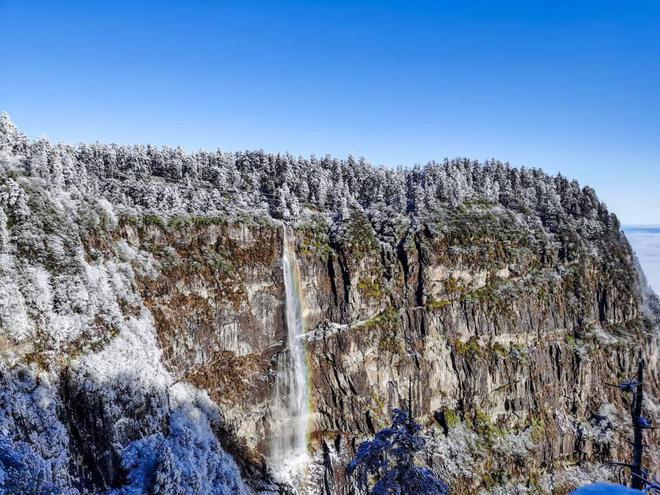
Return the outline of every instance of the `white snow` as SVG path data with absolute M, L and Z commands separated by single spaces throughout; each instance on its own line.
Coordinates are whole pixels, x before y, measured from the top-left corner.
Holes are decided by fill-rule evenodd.
M 643 491 L 636 490 L 620 485 L 608 483 L 595 483 L 593 484 L 583 486 L 572 492 L 572 495 L 642 495 Z

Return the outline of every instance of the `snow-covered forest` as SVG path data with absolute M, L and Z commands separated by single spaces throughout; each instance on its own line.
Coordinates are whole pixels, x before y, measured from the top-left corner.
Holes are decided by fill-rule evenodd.
M 592 189 L 560 176 L 552 177 L 537 169 L 516 168 L 496 160 L 480 163 L 466 159 L 455 159 L 408 168 L 390 168 L 374 166 L 363 159 L 322 157 L 301 158 L 286 154 L 269 154 L 261 151 L 239 152 L 206 152 L 186 153 L 181 148 L 95 144 L 68 145 L 51 143 L 44 138 L 31 141 L 19 132 L 5 114 L 0 122 L 0 165 L 5 173 L 24 173 L 41 178 L 55 187 L 103 197 L 116 205 L 124 205 L 126 210 L 163 215 L 190 214 L 269 214 L 276 218 L 289 219 L 297 217 L 304 208 L 335 214 L 352 207 L 364 209 L 379 233 L 387 229 L 386 223 L 403 215 L 418 219 L 442 206 L 455 206 L 472 201 L 494 202 L 515 210 L 532 211 L 546 222 L 558 224 L 564 216 L 608 222 L 609 214 Z M 12 195 L 8 189 L 3 195 Z

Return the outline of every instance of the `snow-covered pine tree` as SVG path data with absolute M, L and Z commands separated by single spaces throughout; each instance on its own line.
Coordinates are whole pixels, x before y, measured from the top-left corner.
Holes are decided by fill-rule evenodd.
M 379 431 L 374 439 L 361 444 L 354 459 L 347 468 L 347 473 L 353 477 L 358 489 L 367 490 L 370 495 L 411 494 L 444 495 L 449 493 L 448 485 L 427 468 L 417 464 L 416 458 L 424 449 L 426 441 L 420 432 L 421 428 L 406 412 L 395 409 L 392 413 L 392 426 Z

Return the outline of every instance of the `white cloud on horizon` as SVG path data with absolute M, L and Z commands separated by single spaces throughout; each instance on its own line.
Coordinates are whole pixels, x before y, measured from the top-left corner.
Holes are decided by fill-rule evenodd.
M 649 284 L 656 293 L 660 293 L 660 229 L 638 230 L 632 230 L 626 229 L 625 233 L 631 245 L 636 253 Z

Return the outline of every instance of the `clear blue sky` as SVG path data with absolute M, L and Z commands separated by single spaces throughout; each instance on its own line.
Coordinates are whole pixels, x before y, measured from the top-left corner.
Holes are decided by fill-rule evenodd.
M 407 165 L 461 155 L 479 159 L 493 157 L 566 175 L 593 186 L 625 223 L 660 224 L 660 1 L 609 0 L 433 1 L 330 2 L 74 1 L 0 0 L 0 23 L 3 42 L 0 51 L 0 110 L 8 111 L 18 126 L 31 137 L 47 134 L 52 140 L 179 144 L 190 150 L 199 148 L 232 150 L 262 148 L 269 151 L 364 156 L 376 164 Z

